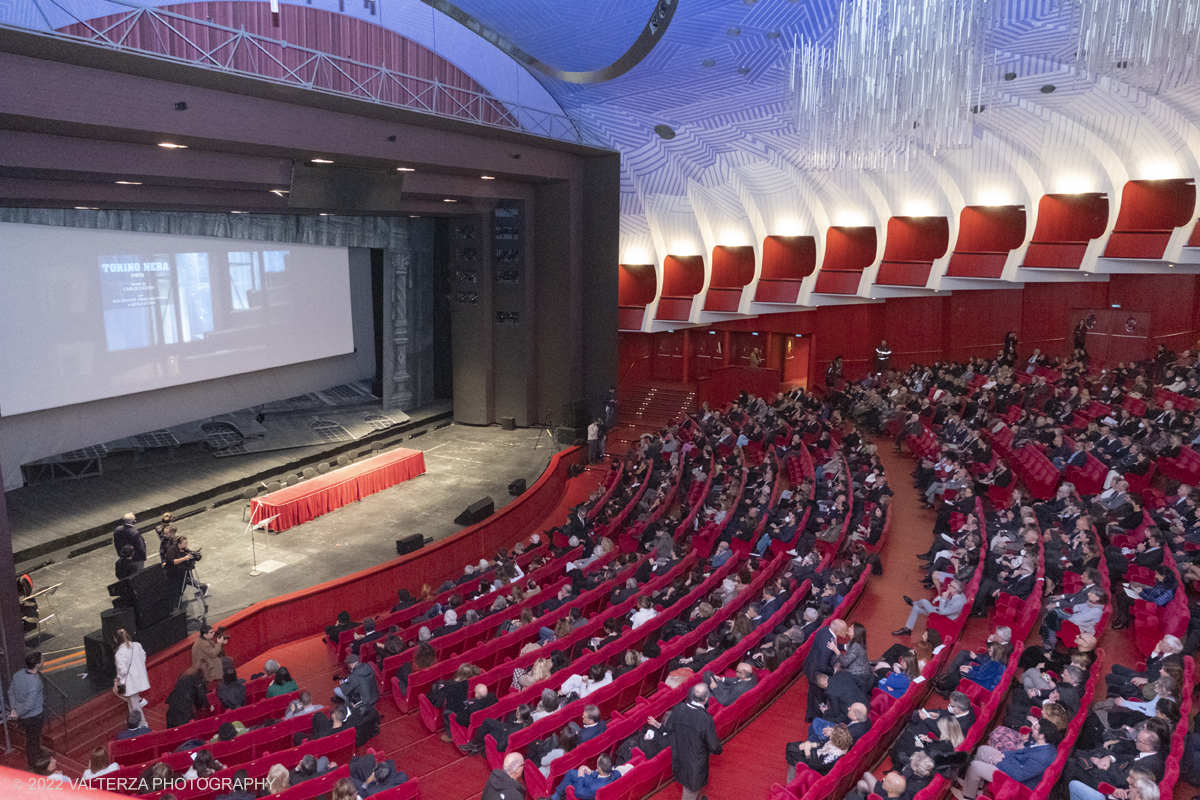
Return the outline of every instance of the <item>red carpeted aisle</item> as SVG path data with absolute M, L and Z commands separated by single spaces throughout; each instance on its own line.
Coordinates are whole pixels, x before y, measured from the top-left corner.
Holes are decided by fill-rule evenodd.
M 909 610 L 902 600 L 904 594 L 915 598 L 929 595 L 921 585 L 922 574 L 915 554 L 928 549 L 935 517 L 933 512 L 921 509 L 910 475 L 915 466 L 913 460 L 893 454 L 889 440 L 881 439 L 876 442 L 894 493 L 890 534 L 881 556 L 884 574 L 872 577 L 860 601 L 848 619 L 863 623 L 868 628 L 868 653 L 875 658 L 897 641 L 890 633 L 903 625 Z M 725 744 L 723 754 L 710 760 L 710 782 L 705 792 L 711 800 L 722 798 L 767 798 L 772 784 L 785 782 L 787 770 L 784 754 L 785 744 L 805 737 L 804 715 L 807 702 L 807 681 L 802 677 L 771 706 Z M 970 620 L 964 638 L 969 643 L 986 637 L 986 620 Z M 654 795 L 655 800 L 672 800 L 681 796 L 679 784 L 672 783 Z M 918 623 L 917 635 L 923 631 L 923 623 Z M 935 694 L 931 701 L 941 701 Z

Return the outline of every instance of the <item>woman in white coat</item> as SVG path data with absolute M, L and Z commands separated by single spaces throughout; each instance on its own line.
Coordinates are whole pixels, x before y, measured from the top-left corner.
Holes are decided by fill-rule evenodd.
M 117 677 L 114 682 L 114 690 L 123 685 L 124 691 L 122 697 L 129 703 L 130 714 L 136 712 L 142 714 L 143 724 L 145 719 L 142 710 L 149 702 L 140 695 L 150 689 L 146 665 L 146 655 L 141 645 L 133 641 L 125 629 L 119 629 L 115 635 L 115 660 Z

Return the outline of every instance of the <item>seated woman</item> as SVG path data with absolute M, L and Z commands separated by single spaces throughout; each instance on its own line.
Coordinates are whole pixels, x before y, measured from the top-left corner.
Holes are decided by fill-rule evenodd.
M 1005 671 L 1012 649 L 1011 643 L 995 641 L 990 644 L 986 655 L 965 666 L 962 671 L 962 676 L 990 691 L 996 688 Z
M 437 662 L 437 656 L 436 651 L 428 641 L 422 641 L 418 645 L 412 661 L 404 663 L 397 669 L 395 676 L 399 683 L 399 687 L 402 694 L 407 694 L 408 684 L 412 672 L 433 667 Z
M 900 660 L 892 665 L 892 669 L 882 678 L 878 682 L 878 688 L 894 698 L 900 698 L 906 693 L 913 680 L 920 677 L 921 673 L 917 663 L 916 653 L 910 652 L 902 655 Z
M 586 675 L 579 674 L 568 677 L 562 684 L 560 688 L 560 695 L 568 698 L 572 695 L 576 695 L 580 699 L 584 698 L 601 688 L 612 683 L 613 676 L 603 663 L 597 663 L 590 666 Z
M 808 741 L 788 743 L 785 753 L 785 757 L 789 765 L 787 783 L 791 783 L 795 778 L 798 764 L 802 764 L 822 775 L 827 775 L 832 769 L 837 760 L 847 753 L 853 745 L 853 738 L 847 726 L 842 723 L 830 727 L 828 739 L 823 743 Z
M 528 670 L 520 667 L 514 668 L 513 680 L 511 690 L 515 692 L 528 688 L 549 678 L 551 674 L 551 661 L 547 656 L 536 660 Z
M 552 768 L 552 761 L 572 751 L 578 745 L 578 735 L 576 729 L 569 724 L 556 733 L 545 738 L 531 743 L 525 753 L 526 759 L 535 762 L 544 776 L 548 777 Z
M 183 775 L 184 780 L 193 781 L 202 778 L 206 778 L 226 767 L 215 759 L 211 751 L 207 749 L 202 749 L 196 752 L 191 766 Z
M 298 690 L 298 686 L 295 680 L 293 680 L 288 669 L 281 666 L 275 674 L 273 681 L 266 691 L 266 698 L 270 698 L 281 695 L 290 693 Z

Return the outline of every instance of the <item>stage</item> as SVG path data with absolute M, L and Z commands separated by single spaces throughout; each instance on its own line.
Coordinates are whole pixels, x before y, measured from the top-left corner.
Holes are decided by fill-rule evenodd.
M 557 449 L 537 428 L 503 432 L 500 428 L 454 425 L 403 442 L 404 449 L 421 451 L 427 472 L 280 533 L 257 532 L 255 539 L 260 575 L 251 578 L 252 557 L 245 502 L 230 503 L 186 518 L 179 523 L 180 532 L 189 537 L 191 548 L 203 547 L 203 559 L 197 569 L 199 579 L 210 585 L 208 619 L 215 622 L 260 600 L 307 588 L 396 557 L 395 539 L 415 533 L 437 540 L 462 529 L 452 520 L 471 503 L 489 494 L 499 509 L 514 499 L 507 492 L 508 483 L 522 477 L 532 486 Z M 73 708 L 105 688 L 84 678 L 83 636 L 100 627 L 100 612 L 112 606 L 105 587 L 114 581 L 114 549 L 110 546 L 58 562 L 30 574 L 37 588 L 64 583 L 43 613 L 53 611 L 58 617 L 48 625 L 50 635 L 38 645 L 48 659 L 47 678 L 67 695 L 66 705 Z M 150 566 L 158 562 L 158 539 L 152 531 L 145 535 Z M 60 484 L 64 492 L 82 483 Z M 192 603 L 188 612 L 199 613 L 199 603 Z

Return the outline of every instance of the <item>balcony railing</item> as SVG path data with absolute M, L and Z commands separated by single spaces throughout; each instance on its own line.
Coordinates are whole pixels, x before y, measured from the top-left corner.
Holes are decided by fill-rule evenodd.
M 502 100 L 489 94 L 374 65 L 162 9 L 150 8 L 122 0 L 106 0 L 124 11 L 91 20 L 80 19 L 67 5 L 57 0 L 31 0 L 49 28 L 51 18 L 72 20 L 53 31 L 0 23 L 0 27 L 141 55 L 148 58 L 168 61 L 393 107 L 566 141 L 584 142 L 573 121 L 565 115 Z M 62 27 L 87 30 L 85 34 L 63 32 Z

